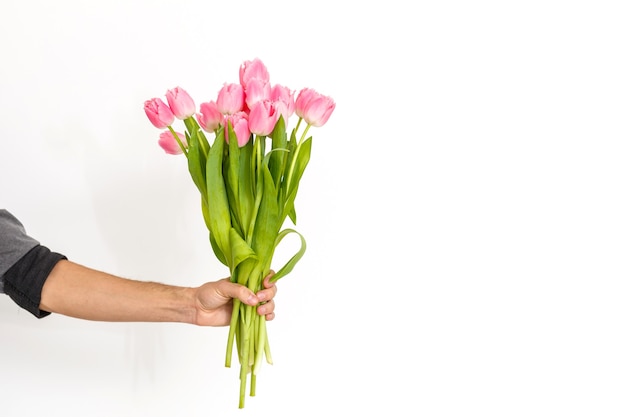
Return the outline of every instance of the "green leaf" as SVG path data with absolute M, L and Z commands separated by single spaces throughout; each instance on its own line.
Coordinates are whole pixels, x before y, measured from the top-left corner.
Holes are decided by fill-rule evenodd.
M 276 152 L 271 155 L 269 163 L 269 167 L 275 185 L 278 186 L 284 174 L 285 162 L 287 155 L 283 152 Z M 283 149 L 287 148 L 287 139 L 285 121 L 282 114 L 275 126 L 271 136 L 272 140 L 272 150 Z
M 246 242 L 238 233 L 233 227 L 230 230 L 231 260 L 230 267 L 231 269 L 236 268 L 239 264 L 245 260 L 250 258 L 257 259 L 257 257 L 255 253 L 252 249 Z
M 210 231 L 210 219 L 209 221 L 210 216 L 209 212 L 208 207 L 205 201 L 203 199 L 202 204 L 202 212 L 205 223 L 209 232 L 209 237 L 211 246 L 214 253 L 216 257 L 220 262 L 226 266 L 229 266 L 224 255 L 218 245 L 213 234 Z
M 217 136 L 213 145 L 209 151 L 206 168 L 207 192 L 207 203 L 209 214 L 209 229 L 214 238 L 217 245 L 226 260 L 231 260 L 229 237 L 231 226 L 231 222 L 230 211 L 222 169 L 223 165 L 224 145 L 224 133 L 222 129 Z
M 224 265 L 230 268 L 230 266 L 226 259 L 226 258 L 222 251 L 217 243 L 213 234 L 209 232 L 209 238 L 211 246 L 212 249 L 217 259 Z
M 290 233 L 296 233 L 300 238 L 301 242 L 301 246 L 297 253 L 279 270 L 275 274 L 271 279 L 271 282 L 275 282 L 281 278 L 285 276 L 292 271 L 295 265 L 297 264 L 304 254 L 306 250 L 306 242 L 302 234 L 292 229 L 286 229 L 281 231 L 277 237 L 274 246 L 274 250 L 286 235 Z
M 226 169 L 224 171 L 228 193 L 231 211 L 234 215 L 235 219 L 234 223 L 240 226 L 241 222 L 240 208 L 238 203 L 239 189 L 239 174 L 240 152 L 237 140 L 236 139 L 236 134 L 233 129 L 232 124 L 228 122 L 229 145 L 227 151 L 228 156 L 225 161 L 226 165 Z
M 283 209 L 284 215 L 281 216 L 283 219 L 287 213 L 284 212 L 285 208 L 285 202 L 287 198 L 287 181 L 289 173 L 288 168 L 293 164 L 293 160 L 295 156 L 295 152 L 297 145 L 297 139 L 295 133 L 296 133 L 294 128 L 291 133 L 290 138 L 287 142 L 286 146 L 287 152 L 286 158 L 283 161 L 284 166 L 282 167 L 283 175 L 279 187 L 279 204 Z
M 206 175 L 205 171 L 206 167 L 206 156 L 203 152 L 200 146 L 197 131 L 193 131 L 188 137 L 188 169 L 194 183 L 200 192 L 203 199 L 206 200 L 207 195 L 206 184 Z
M 252 247 L 260 259 L 270 259 L 273 252 L 275 238 L 279 231 L 280 227 L 280 221 L 277 200 L 277 190 L 272 180 L 272 177 L 266 162 L 261 165 L 261 170 L 263 185 L 263 192 L 256 220 L 252 242 Z
M 306 168 L 310 159 L 312 140 L 311 136 L 297 146 L 294 156 L 291 161 L 291 164 L 288 168 L 288 176 L 286 186 L 286 197 L 284 203 L 282 222 L 288 215 L 294 224 L 296 224 L 295 207 L 295 201 L 300 181 Z
M 244 147 L 240 148 L 239 175 L 239 196 L 238 194 L 240 221 L 242 229 L 246 232 L 248 231 L 251 223 L 255 200 L 253 188 L 253 174 L 251 162 L 253 147 L 253 142 L 251 139 Z M 247 232 L 243 237 L 248 240 Z

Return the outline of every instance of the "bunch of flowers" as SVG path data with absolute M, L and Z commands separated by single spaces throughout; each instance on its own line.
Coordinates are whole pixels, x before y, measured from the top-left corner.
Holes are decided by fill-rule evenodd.
M 261 289 L 263 278 L 269 274 L 275 250 L 286 235 L 294 233 L 300 237 L 300 249 L 271 277 L 274 282 L 291 272 L 306 250 L 306 242 L 303 236 L 292 227 L 283 228 L 288 217 L 294 227 L 296 223 L 295 201 L 300 182 L 311 155 L 312 136 L 307 136 L 310 128 L 324 126 L 335 109 L 335 100 L 310 88 L 304 88 L 297 92 L 279 84 L 271 84 L 268 70 L 262 61 L 256 58 L 245 62 L 239 67 L 239 83 L 224 83 L 215 100 L 201 103 L 197 109 L 194 101 L 186 91 L 179 87 L 168 90 L 165 95 L 167 103 L 160 98 L 152 98 L 144 103 L 145 112 L 152 125 L 162 130 L 158 143 L 166 153 L 186 156 L 189 173 L 200 193 L 203 218 L 208 229 L 211 247 L 218 260 L 228 267 L 231 281 L 245 285 L 255 292 Z M 268 364 L 272 362 L 264 316 L 256 315 L 256 307 L 248 306 L 235 299 L 228 337 L 225 367 L 230 367 L 234 343 L 237 348 L 240 370 L 239 408 L 244 408 L 247 383 L 250 376 L 250 396 L 255 396 L 257 375 L 264 356 Z M 288 124 L 294 112 L 297 117 L 296 126 L 287 134 Z M 177 119 L 184 123 L 184 132 L 178 131 L 172 126 Z

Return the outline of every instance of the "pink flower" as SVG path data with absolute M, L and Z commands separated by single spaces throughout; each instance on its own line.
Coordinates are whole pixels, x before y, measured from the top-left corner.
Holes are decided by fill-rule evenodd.
M 270 79 L 269 73 L 264 63 L 260 59 L 256 58 L 252 60 L 244 61 L 239 70 L 239 75 L 240 83 L 246 90 L 248 83 L 251 79 L 259 79 L 269 83 Z
M 213 100 L 209 102 L 201 103 L 199 107 L 199 111 L 196 115 L 197 120 L 201 127 L 207 132 L 211 133 L 216 131 L 222 123 L 223 119 L 222 113 L 218 110 L 217 105 Z
M 257 78 L 254 78 L 249 80 L 245 89 L 245 103 L 250 110 L 257 102 L 270 99 L 271 93 L 271 87 L 268 81 Z
M 235 134 L 237 138 L 237 142 L 239 147 L 243 147 L 250 139 L 250 131 L 248 125 L 248 115 L 244 112 L 238 112 L 234 114 L 225 115 L 224 122 L 225 130 L 225 141 L 229 144 L 228 127 L 228 121 L 232 126 Z
M 169 154 L 176 155 L 181 154 L 183 151 L 178 143 L 174 137 L 171 131 L 168 130 L 161 133 L 158 143 L 165 152 Z M 188 147 L 187 143 L 186 138 L 184 134 L 179 132 L 175 132 L 185 147 Z
M 273 86 L 272 86 L 270 98 L 274 103 L 277 109 L 284 118 L 286 125 L 288 120 L 293 114 L 295 110 L 295 105 L 294 96 L 295 92 L 284 86 L 278 84 Z
M 335 103 L 333 99 L 327 96 L 320 94 L 312 89 L 306 88 L 301 90 L 295 102 L 295 113 L 300 117 L 305 120 L 307 124 L 317 127 L 323 126 L 328 120 L 335 108 Z
M 174 88 L 166 91 L 166 98 L 171 109 L 174 114 L 178 119 L 183 120 L 193 115 L 196 109 L 195 104 L 193 100 L 186 91 L 179 87 Z
M 168 105 L 163 102 L 160 98 L 154 98 L 144 102 L 144 110 L 151 123 L 157 128 L 162 129 L 172 125 L 175 119 L 175 117 Z
M 273 130 L 280 115 L 273 103 L 269 100 L 264 100 L 256 103 L 250 110 L 248 118 L 248 125 L 251 133 L 261 136 L 268 136 Z
M 219 91 L 216 103 L 219 111 L 225 115 L 230 114 L 234 114 L 242 110 L 244 106 L 244 90 L 242 85 L 233 83 L 225 83 L 220 91 Z
M 299 118 L 303 118 L 306 106 L 317 94 L 315 90 L 308 88 L 304 88 L 299 92 L 295 102 L 295 112 Z

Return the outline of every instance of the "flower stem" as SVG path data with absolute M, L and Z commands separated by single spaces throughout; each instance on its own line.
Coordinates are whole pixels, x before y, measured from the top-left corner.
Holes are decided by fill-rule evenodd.
M 241 302 L 239 299 L 235 298 L 233 301 L 233 310 L 230 325 L 227 344 L 226 358 L 225 362 L 225 366 L 229 368 L 231 367 L 231 363 L 233 346 L 235 334 L 237 329 L 237 325 L 239 318 L 239 314 Z
M 266 336 L 267 338 L 266 327 L 265 316 L 258 317 L 258 327 L 257 338 L 256 355 L 253 370 L 253 376 L 256 376 L 260 372 L 263 356 L 265 352 Z
M 241 342 L 242 350 L 242 354 L 240 364 L 240 387 L 239 408 L 244 408 L 246 391 L 247 376 L 249 369 L 250 338 L 250 333 L 249 322 L 245 322 L 241 324 L 242 335 Z M 248 317 L 249 306 L 245 306 L 245 316 Z
M 178 132 L 175 132 L 171 125 L 169 127 L 168 125 L 169 132 L 170 131 L 177 142 L 179 146 L 185 155 L 187 158 L 188 156 L 188 152 L 186 148 L 183 144 L 177 133 Z

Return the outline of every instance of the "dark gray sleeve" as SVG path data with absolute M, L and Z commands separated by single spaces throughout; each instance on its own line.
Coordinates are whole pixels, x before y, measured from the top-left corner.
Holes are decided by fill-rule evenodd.
M 43 286 L 54 266 L 61 260 L 67 258 L 63 255 L 51 251 L 32 238 L 27 235 L 21 223 L 13 216 L 4 209 L 0 209 L 0 292 L 4 292 L 17 304 L 38 318 L 45 317 L 51 313 L 39 309 Z
M 26 234 L 25 230 L 21 222 L 5 209 L 0 209 L 0 293 L 4 292 L 4 282 L 3 278 L 5 274 L 14 264 L 28 253 L 32 249 L 40 243 Z

